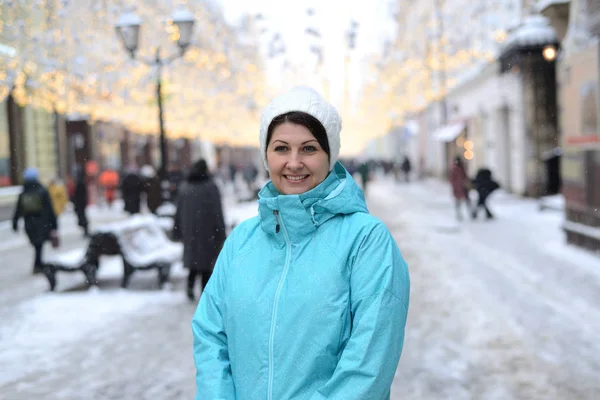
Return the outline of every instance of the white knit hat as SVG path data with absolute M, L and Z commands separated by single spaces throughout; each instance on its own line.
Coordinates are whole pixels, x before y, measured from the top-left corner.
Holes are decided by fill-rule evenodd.
M 283 114 L 294 111 L 298 111 L 307 113 L 319 120 L 325 129 L 330 150 L 330 170 L 332 170 L 338 158 L 340 149 L 340 142 L 341 120 L 340 116 L 336 109 L 314 90 L 307 87 L 296 87 L 288 92 L 280 95 L 271 101 L 262 114 L 260 126 L 260 149 L 262 153 L 265 166 L 268 171 L 266 152 L 268 128 L 274 118 Z

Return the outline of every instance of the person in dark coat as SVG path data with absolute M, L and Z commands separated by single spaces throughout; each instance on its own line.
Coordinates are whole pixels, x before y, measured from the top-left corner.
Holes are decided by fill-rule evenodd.
M 141 174 L 143 178 L 142 180 L 144 193 L 146 194 L 146 201 L 148 209 L 151 213 L 156 214 L 157 210 L 162 203 L 162 195 L 161 182 L 160 178 L 152 166 L 148 165 L 142 167 Z
M 88 220 L 86 214 L 86 210 L 88 203 L 88 190 L 87 188 L 85 172 L 81 171 L 77 173 L 73 197 L 72 201 L 74 205 L 74 209 L 78 219 L 78 225 L 82 228 L 85 237 L 89 236 L 88 225 Z
M 180 169 L 169 171 L 168 175 L 169 185 L 170 183 L 169 190 L 169 200 L 172 202 L 176 202 L 178 196 L 180 185 L 184 182 L 185 178 L 184 172 Z
M 407 157 L 409 156 L 405 156 L 401 165 L 401 169 L 403 172 L 405 176 L 405 181 L 408 182 L 409 182 L 410 178 L 410 173 L 412 169 L 412 166 L 409 158 Z
M 189 269 L 187 292 L 188 298 L 193 301 L 195 280 L 198 274 L 202 274 L 202 288 L 204 289 L 212 273 L 215 262 L 226 238 L 225 225 L 222 208 L 220 192 L 208 170 L 205 160 L 201 159 L 191 167 L 186 184 L 182 186 L 178 199 L 173 234 L 174 240 L 181 240 L 184 245 L 184 267 Z
M 132 214 L 140 213 L 141 201 L 141 195 L 143 188 L 143 183 L 138 173 L 133 168 L 129 168 L 124 177 L 121 183 L 121 192 L 124 203 L 124 209 L 127 213 Z
M 489 209 L 486 202 L 492 192 L 499 188 L 499 184 L 494 180 L 493 181 L 491 170 L 484 168 L 478 170 L 475 178 L 472 183 L 478 194 L 478 201 L 476 207 L 473 208 L 472 213 L 472 218 L 476 220 L 479 208 L 483 208 L 485 211 L 487 219 L 493 219 L 494 216 Z
M 18 222 L 21 217 L 24 219 L 25 231 L 35 251 L 33 274 L 41 273 L 43 269 L 42 254 L 43 245 L 51 236 L 56 234 L 57 227 L 57 220 L 48 191 L 43 187 L 39 181 L 39 174 L 36 168 L 27 168 L 24 172 L 24 178 L 23 191 L 18 197 L 12 222 L 14 231 L 18 233 Z
M 358 166 L 357 172 L 360 174 L 362 186 L 362 190 L 366 196 L 367 189 L 367 185 L 370 179 L 370 173 L 369 166 L 368 162 L 365 161 Z

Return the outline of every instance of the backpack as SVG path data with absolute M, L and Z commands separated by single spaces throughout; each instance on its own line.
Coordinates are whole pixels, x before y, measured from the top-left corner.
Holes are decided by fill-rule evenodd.
M 24 192 L 21 196 L 20 204 L 22 212 L 24 216 L 40 215 L 43 207 L 42 200 L 41 196 L 39 192 L 35 191 L 36 192 Z

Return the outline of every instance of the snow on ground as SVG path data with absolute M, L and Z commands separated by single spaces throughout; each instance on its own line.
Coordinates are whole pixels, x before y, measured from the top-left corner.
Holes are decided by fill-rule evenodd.
M 23 303 L 2 318 L 5 322 L 12 321 L 11 315 L 18 320 L 10 324 L 3 323 L 0 329 L 0 363 L 5 369 L 0 375 L 0 386 L 23 379 L 29 374 L 52 369 L 56 359 L 71 351 L 70 345 L 74 342 L 82 341 L 92 333 L 100 331 L 106 336 L 111 336 L 114 328 L 125 324 L 132 314 L 152 316 L 155 305 L 177 305 L 183 301 L 182 296 L 174 292 L 133 292 L 117 289 L 108 291 L 46 294 Z
M 449 187 L 436 181 L 408 185 L 377 182 L 369 188 L 368 198 L 375 214 L 383 218 L 392 231 L 409 264 L 411 275 L 411 300 L 404 351 L 393 388 L 394 397 L 412 399 L 446 398 L 451 399 L 595 399 L 600 391 L 597 375 L 600 370 L 600 345 L 597 340 L 600 329 L 600 311 L 597 306 L 600 289 L 600 257 L 564 244 L 564 235 L 561 231 L 562 213 L 550 210 L 540 212 L 537 202 L 518 198 L 501 192 L 493 194 L 490 206 L 497 217 L 494 221 L 456 221 Z
M 194 397 L 194 371 L 192 355 L 190 322 L 195 306 L 188 301 L 184 293 L 186 272 L 179 261 L 171 271 L 171 286 L 158 291 L 156 271 L 136 271 L 127 290 L 118 287 L 123 271 L 121 258 L 117 257 L 102 257 L 98 273 L 99 289 L 85 290 L 84 275 L 59 273 L 57 292 L 39 295 L 9 306 L 0 307 L 0 393 L 11 399 L 180 399 Z M 243 203 L 229 205 L 226 210 L 232 220 L 238 221 L 254 216 L 257 208 Z M 63 256 L 68 257 L 79 250 L 71 250 Z
M 600 387 L 597 377 L 600 370 L 600 311 L 597 306 L 600 289 L 600 258 L 564 244 L 561 213 L 554 210 L 539 211 L 538 203 L 497 192 L 490 201 L 497 220 L 456 222 L 448 187 L 435 181 L 405 185 L 383 180 L 371 183 L 367 196 L 370 211 L 386 223 L 407 259 L 411 274 L 411 299 L 404 351 L 393 386 L 392 399 L 401 399 L 597 399 Z M 156 271 L 134 273 L 130 288 L 122 290 L 117 287 L 123 270 L 118 258 L 107 258 L 99 270 L 100 290 L 90 292 L 64 284 L 61 293 L 39 295 L 9 307 L 0 307 L 0 393 L 11 399 L 103 400 L 110 399 L 191 399 L 195 394 L 190 322 L 195 306 L 187 301 L 183 292 L 185 271 L 177 265 L 172 290 L 156 290 Z M 236 205 L 236 201 L 224 197 L 226 218 L 241 220 L 257 214 L 256 202 Z

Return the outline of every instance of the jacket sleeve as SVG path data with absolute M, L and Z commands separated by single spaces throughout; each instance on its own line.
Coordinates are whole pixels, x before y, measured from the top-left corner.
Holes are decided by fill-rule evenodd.
M 183 238 L 181 222 L 182 215 L 183 199 L 183 193 L 180 193 L 177 199 L 176 212 L 174 218 L 174 222 L 172 230 L 172 239 L 175 241 L 181 241 Z
M 214 230 L 216 234 L 216 240 L 219 245 L 222 246 L 226 238 L 226 229 L 222 204 L 221 197 L 219 189 L 215 186 L 215 198 L 213 203 L 215 223 Z
M 18 227 L 18 222 L 22 215 L 21 204 L 21 199 L 22 195 L 21 193 L 18 197 L 17 202 L 15 206 L 15 210 L 13 216 L 12 223 L 14 232 L 15 231 L 17 231 Z
M 228 345 L 228 338 L 224 322 L 225 316 L 224 304 L 222 298 L 225 279 L 224 274 L 228 266 L 232 253 L 231 236 L 226 242 L 224 247 L 219 256 L 212 275 L 203 293 L 192 321 L 194 356 L 196 368 L 196 400 L 236 400 L 236 395 L 229 358 Z
M 391 386 L 400 357 L 404 339 L 404 332 L 407 316 L 410 286 L 407 265 L 390 233 L 383 224 L 379 224 L 362 240 L 353 262 L 351 280 L 351 302 L 352 324 L 351 334 L 331 379 L 312 396 L 311 400 L 328 399 L 361 400 L 369 399 L 380 400 L 388 398 Z

